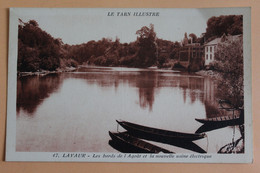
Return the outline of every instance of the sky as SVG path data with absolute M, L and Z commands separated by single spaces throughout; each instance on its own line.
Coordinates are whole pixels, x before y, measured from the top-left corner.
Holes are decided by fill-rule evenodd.
M 114 40 L 118 37 L 121 43 L 136 41 L 137 36 L 135 32 L 145 26 L 149 26 L 150 24 L 154 24 L 154 29 L 158 38 L 161 38 L 165 40 L 176 41 L 180 41 L 183 39 L 185 31 L 187 34 L 194 33 L 199 37 L 202 33 L 206 32 L 207 22 L 208 19 L 213 16 L 228 15 L 240 15 L 244 13 L 245 8 L 217 8 L 197 9 L 187 8 L 189 9 L 167 8 L 157 8 L 144 9 L 138 8 L 134 9 L 120 8 L 76 8 L 78 9 L 68 8 L 15 8 L 13 10 L 17 17 L 26 22 L 30 20 L 36 20 L 38 23 L 40 28 L 50 34 L 55 38 L 61 38 L 63 42 L 72 45 L 85 43 L 91 40 L 100 40 L 103 38 L 110 38 Z M 159 16 L 133 16 L 134 12 L 159 12 Z M 127 16 L 117 16 L 117 13 L 121 14 L 121 12 L 131 13 Z M 110 13 L 114 12 L 114 16 L 108 16 L 108 13 Z

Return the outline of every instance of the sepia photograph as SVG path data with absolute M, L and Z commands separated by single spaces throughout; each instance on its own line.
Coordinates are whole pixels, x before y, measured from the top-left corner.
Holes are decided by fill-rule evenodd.
M 135 162 L 248 163 L 252 162 L 252 124 L 251 101 L 251 61 L 250 8 L 197 8 L 186 9 L 162 8 L 158 9 L 154 8 L 143 9 L 139 8 L 63 8 L 10 8 L 8 76 L 7 129 L 6 161 L 53 161 L 108 162 Z

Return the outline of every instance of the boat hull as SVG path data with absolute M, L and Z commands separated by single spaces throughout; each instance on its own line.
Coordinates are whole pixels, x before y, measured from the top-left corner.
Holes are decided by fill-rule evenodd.
M 147 142 L 140 139 L 136 138 L 132 136 L 127 133 L 114 133 L 109 131 L 109 134 L 112 139 L 113 140 L 108 142 L 111 146 L 119 151 L 126 153 L 161 153 L 159 152 L 168 153 L 173 153 L 173 152 Z
M 159 129 L 154 128 L 140 125 L 124 121 L 117 121 L 122 127 L 128 131 L 128 133 L 136 137 L 138 137 L 144 139 L 160 142 L 165 143 L 171 144 L 172 142 L 181 141 L 192 141 L 204 138 L 205 136 L 205 134 L 194 134 L 177 132 Z
M 242 125 L 244 122 L 244 118 L 242 117 L 237 116 L 233 117 L 229 116 L 225 116 L 221 117 L 212 118 L 200 119 L 194 119 L 197 121 L 203 124 L 220 125 L 232 126 L 235 125 Z

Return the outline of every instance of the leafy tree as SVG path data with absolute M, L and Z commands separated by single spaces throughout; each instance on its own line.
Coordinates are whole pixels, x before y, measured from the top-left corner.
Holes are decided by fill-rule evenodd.
M 38 70 L 40 65 L 39 53 L 37 49 L 31 48 L 25 45 L 19 40 L 18 41 L 18 63 L 17 65 L 18 71 L 30 71 L 34 72 Z
M 239 38 L 234 41 L 223 42 L 223 43 L 219 45 L 216 53 L 215 54 L 216 61 L 215 63 L 215 67 L 219 72 L 220 70 L 221 78 L 218 83 L 219 95 L 220 98 L 232 102 L 230 103 L 236 107 L 237 107 L 243 106 L 244 95 L 243 80 L 243 43 L 242 38 Z
M 61 39 L 55 39 L 49 34 L 41 29 L 38 24 L 35 20 L 31 20 L 26 23 L 19 19 L 20 23 L 18 33 L 18 71 L 32 71 L 47 70 L 51 70 L 51 71 L 55 70 L 60 66 L 61 50 L 62 43 Z
M 136 62 L 136 66 L 139 67 L 148 67 L 153 65 L 156 64 L 157 60 L 157 49 L 156 38 L 156 34 L 154 30 L 154 25 L 150 23 L 150 27 L 145 26 L 143 27 L 135 33 L 138 35 L 137 42 L 139 49 Z
M 207 22 L 206 35 L 207 40 L 211 38 L 212 37 L 219 37 L 223 35 L 225 33 L 226 35 L 230 34 L 231 35 L 235 35 L 242 34 L 243 32 L 243 16 L 241 15 L 226 15 L 228 16 L 211 17 Z

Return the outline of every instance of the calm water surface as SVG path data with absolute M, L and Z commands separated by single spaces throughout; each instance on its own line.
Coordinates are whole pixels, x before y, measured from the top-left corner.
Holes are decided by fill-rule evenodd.
M 52 151 L 69 152 L 118 152 L 108 145 L 109 138 L 108 131 L 124 131 L 122 127 L 118 127 L 115 120 L 123 120 L 154 127 L 176 131 L 193 133 L 202 125 L 194 119 L 197 118 L 204 118 L 213 116 L 217 110 L 215 84 L 210 79 L 199 76 L 170 71 L 155 70 L 124 68 L 104 68 L 82 67 L 78 71 L 58 74 L 51 74 L 43 76 L 30 76 L 17 78 L 17 94 L 16 151 L 54 152 Z M 208 138 L 202 139 L 194 142 L 209 153 L 215 153 L 224 145 L 231 142 L 234 130 L 231 126 L 223 129 L 207 132 Z M 182 148 L 156 143 L 177 153 L 189 153 L 193 151 L 182 149 Z M 235 138 L 241 137 L 239 131 L 235 127 Z

